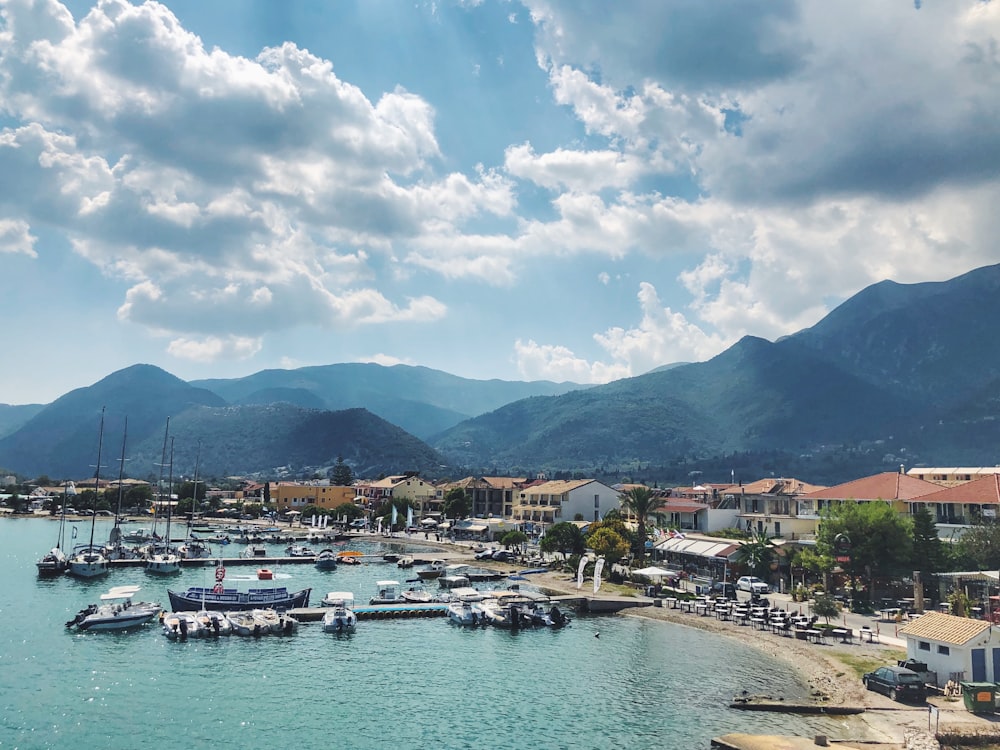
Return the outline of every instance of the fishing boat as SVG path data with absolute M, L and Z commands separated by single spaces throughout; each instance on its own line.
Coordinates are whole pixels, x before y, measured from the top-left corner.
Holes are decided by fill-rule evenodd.
M 336 554 L 330 549 L 322 549 L 316 557 L 315 562 L 316 568 L 320 570 L 332 570 L 336 569 L 338 562 Z
M 251 588 L 246 591 L 218 586 L 211 588 L 193 586 L 182 592 L 168 591 L 171 609 L 175 611 L 196 611 L 202 609 L 224 611 L 235 611 L 262 608 L 288 609 L 308 607 L 311 587 L 290 593 L 286 587 L 260 588 Z
M 66 627 L 81 630 L 106 631 L 125 630 L 141 626 L 159 615 L 162 610 L 161 604 L 149 602 L 133 602 L 132 598 L 139 590 L 140 586 L 121 586 L 112 588 L 100 597 L 101 604 L 92 604 L 82 610 L 71 620 L 66 623 Z
M 77 546 L 68 560 L 67 569 L 70 574 L 82 578 L 94 578 L 108 573 L 108 561 L 104 553 L 103 547 L 94 545 L 94 536 L 97 514 L 95 509 L 91 519 L 91 528 L 89 544 Z M 100 425 L 97 464 L 95 471 L 95 505 L 99 492 L 99 479 L 102 449 L 105 411 L 102 406 Z
M 348 633 L 356 631 L 357 617 L 353 610 L 354 604 L 354 596 L 352 592 L 329 592 L 323 600 L 323 604 L 331 609 L 323 615 L 322 625 L 324 632 L 341 633 Z

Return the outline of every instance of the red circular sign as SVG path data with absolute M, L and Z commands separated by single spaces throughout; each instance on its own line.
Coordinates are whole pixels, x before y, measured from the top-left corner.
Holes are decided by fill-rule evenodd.
M 216 581 L 220 581 L 224 580 L 226 573 L 226 569 L 223 567 L 218 567 L 215 572 L 215 577 Z
M 220 594 L 224 592 L 224 588 L 222 584 L 218 583 L 214 586 L 213 590 L 215 594 L 216 593 Z

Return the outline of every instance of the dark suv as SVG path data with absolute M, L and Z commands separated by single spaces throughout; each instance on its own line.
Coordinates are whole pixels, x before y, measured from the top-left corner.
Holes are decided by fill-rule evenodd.
M 712 587 L 712 595 L 718 597 L 723 597 L 731 599 L 737 599 L 735 585 L 727 582 L 717 582 Z
M 920 675 L 912 670 L 896 666 L 885 666 L 864 674 L 862 680 L 867 689 L 888 695 L 893 700 L 904 700 L 923 701 L 926 696 L 926 687 Z

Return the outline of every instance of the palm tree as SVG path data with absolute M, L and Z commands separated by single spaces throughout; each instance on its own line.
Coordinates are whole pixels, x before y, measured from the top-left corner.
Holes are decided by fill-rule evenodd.
M 648 517 L 652 515 L 657 516 L 662 515 L 654 512 L 659 500 L 650 488 L 641 485 L 632 487 L 619 497 L 621 507 L 628 513 L 637 517 L 637 531 L 634 542 L 634 554 L 640 561 L 644 559 L 647 534 L 646 526 Z
M 751 540 L 741 543 L 734 556 L 734 561 L 740 564 L 753 574 L 766 579 L 769 575 L 769 570 L 776 553 L 776 548 L 773 541 L 764 534 L 759 532 L 751 532 Z

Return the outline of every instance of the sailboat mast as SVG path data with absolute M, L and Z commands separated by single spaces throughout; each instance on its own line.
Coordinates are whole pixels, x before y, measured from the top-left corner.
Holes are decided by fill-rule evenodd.
M 103 435 L 105 412 L 106 407 L 102 407 L 99 435 L 99 443 L 97 459 L 97 464 L 95 470 L 95 489 L 94 504 L 92 518 L 92 525 L 89 545 L 92 550 L 94 544 L 94 536 L 96 523 L 97 509 L 97 498 L 99 490 L 99 479 L 103 441 Z
M 121 454 L 120 461 L 120 468 L 118 482 L 118 499 L 115 520 L 115 527 L 119 527 L 121 522 L 123 495 L 123 484 L 126 447 L 128 419 L 126 415 L 125 419 Z
M 166 465 L 167 453 L 167 448 L 169 433 L 169 425 L 170 417 L 167 418 L 161 457 L 159 464 L 159 474 L 157 488 L 158 510 L 162 513 L 163 505 L 163 473 Z M 155 528 L 158 515 L 154 513 L 154 526 L 153 531 L 155 539 Z
M 166 552 L 170 553 L 170 546 L 171 542 L 170 533 L 171 518 L 172 514 L 173 478 L 172 480 L 173 472 L 174 442 L 174 437 L 170 438 L 170 452 L 169 475 L 167 499 L 167 515 L 165 541 L 166 543 Z

